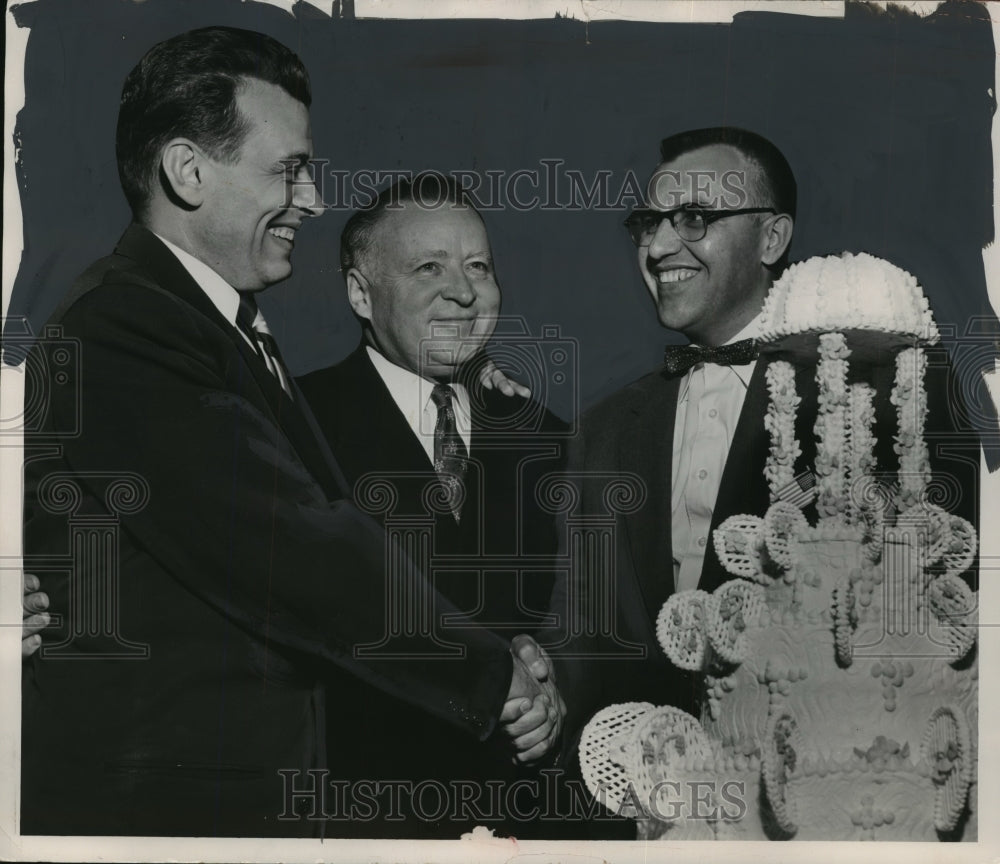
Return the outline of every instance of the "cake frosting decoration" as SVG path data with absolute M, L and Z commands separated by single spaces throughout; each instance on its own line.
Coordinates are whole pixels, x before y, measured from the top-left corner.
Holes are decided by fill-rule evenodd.
M 772 500 L 766 512 L 728 517 L 714 532 L 711 543 L 731 579 L 712 591 L 681 591 L 670 596 L 657 618 L 657 636 L 669 660 L 681 668 L 704 673 L 704 701 L 699 719 L 670 706 L 610 706 L 597 714 L 584 731 L 580 753 L 588 788 L 609 807 L 628 783 L 643 803 L 638 832 L 642 838 L 933 840 L 976 837 L 976 770 L 978 715 L 977 601 L 964 576 L 975 560 L 978 539 L 971 523 L 947 511 L 939 484 L 933 488 L 925 429 L 927 411 L 925 346 L 940 338 L 926 300 L 912 275 L 871 255 L 845 253 L 795 264 L 773 285 L 763 311 L 768 408 L 763 422 L 771 444 L 764 470 Z M 662 783 L 693 780 L 707 783 L 715 796 L 734 783 L 745 806 L 706 821 L 677 806 L 663 816 Z M 897 428 L 888 430 L 898 462 L 890 478 L 876 462 L 875 405 L 888 398 Z M 800 417 L 804 395 L 796 389 L 804 367 L 816 382 L 816 417 Z M 795 421 L 813 422 L 815 463 L 804 466 Z M 866 370 L 879 363 L 894 364 L 890 393 L 879 393 Z M 817 497 L 786 495 L 797 479 L 814 475 Z
M 790 266 L 773 285 L 763 307 L 762 340 L 775 341 L 793 334 L 860 330 L 911 337 L 932 345 L 940 338 L 926 298 L 915 277 L 889 262 L 864 253 L 845 253 L 840 255 L 812 258 Z
M 764 423 L 772 443 L 765 467 L 765 473 L 773 500 L 780 496 L 778 492 L 794 480 L 794 463 L 801 454 L 801 448 L 796 438 L 794 425 L 797 408 L 801 400 L 795 389 L 794 367 L 788 362 L 779 360 L 769 364 L 766 371 L 769 401 Z
M 906 348 L 897 357 L 895 382 L 890 401 L 897 407 L 898 431 L 894 444 L 894 449 L 900 460 L 899 473 L 899 499 L 900 509 L 921 504 L 930 476 L 929 456 L 924 438 L 924 424 L 927 411 L 926 394 L 922 385 L 926 369 L 926 357 L 920 348 Z

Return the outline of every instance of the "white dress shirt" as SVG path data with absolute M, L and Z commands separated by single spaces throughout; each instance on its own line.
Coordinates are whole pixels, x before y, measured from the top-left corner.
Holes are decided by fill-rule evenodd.
M 256 353 L 257 348 L 236 324 L 240 300 L 240 293 L 228 283 L 211 267 L 177 246 L 159 234 L 152 232 L 176 257 L 192 278 L 222 315 L 240 334 Z M 270 332 L 259 309 L 254 324 L 255 329 L 260 329 L 257 322 L 261 322 L 263 329 Z
M 240 293 L 230 285 L 212 268 L 160 235 L 152 232 L 177 258 L 192 278 L 222 315 L 236 330 L 257 355 L 262 353 L 260 349 L 237 324 L 237 315 L 240 303 Z M 275 363 L 271 362 L 266 352 L 263 352 L 263 359 L 269 370 L 278 379 L 286 393 L 291 394 L 291 389 L 284 370 L 276 367 Z M 255 330 L 270 334 L 270 329 L 259 307 L 251 327 Z
M 437 420 L 437 408 L 431 397 L 435 383 L 391 362 L 370 346 L 365 347 L 377 372 L 384 382 L 393 400 L 403 414 L 408 424 L 423 448 L 432 467 L 434 462 L 434 432 Z M 463 385 L 452 382 L 450 386 L 454 395 L 452 402 L 458 431 L 469 453 L 471 451 L 471 415 L 469 394 Z
M 672 485 L 671 492 L 673 571 L 676 592 L 697 587 L 707 547 L 711 540 L 710 527 L 723 472 L 755 362 L 742 365 L 698 364 L 690 369 L 681 380 L 676 411 L 672 460 Z M 759 336 L 761 322 L 759 315 L 726 344 Z

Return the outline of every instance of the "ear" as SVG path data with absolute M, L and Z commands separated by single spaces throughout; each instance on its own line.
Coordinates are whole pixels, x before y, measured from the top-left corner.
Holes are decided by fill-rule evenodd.
M 370 321 L 372 317 L 372 309 L 370 287 L 366 279 L 357 268 L 351 267 L 345 274 L 349 302 L 354 312 L 359 318 Z
M 161 167 L 172 192 L 186 204 L 193 208 L 199 207 L 204 201 L 210 170 L 208 162 L 201 150 L 188 139 L 179 138 L 170 141 L 164 148 L 161 160 Z
M 787 214 L 780 214 L 771 217 L 764 230 L 761 260 L 765 266 L 770 266 L 776 263 L 790 246 L 793 230 L 793 219 Z

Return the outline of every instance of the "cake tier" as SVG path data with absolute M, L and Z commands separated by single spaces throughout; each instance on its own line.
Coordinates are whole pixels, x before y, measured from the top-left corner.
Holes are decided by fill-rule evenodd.
M 793 805 L 797 827 L 794 840 L 897 841 L 938 841 L 943 837 L 934 824 L 937 788 L 929 778 L 927 765 L 910 765 L 904 768 L 874 770 L 851 766 L 824 767 L 797 774 L 788 780 L 786 797 Z M 790 836 L 776 825 L 759 802 L 767 799 L 758 773 L 747 771 L 732 776 L 723 818 L 715 820 L 683 818 L 667 821 L 652 816 L 640 819 L 638 838 L 674 841 L 709 839 L 731 841 L 782 839 Z M 976 840 L 978 824 L 975 808 L 977 790 L 974 785 L 969 791 L 970 808 L 964 813 L 960 831 L 963 840 Z M 738 794 L 746 803 L 745 812 L 734 803 Z M 737 815 L 741 818 L 727 819 L 724 815 Z
M 944 704 L 958 704 L 971 721 L 976 713 L 977 663 L 966 655 L 974 631 L 939 618 L 927 597 L 928 576 L 922 565 L 922 548 L 911 535 L 889 531 L 878 563 L 869 563 L 849 528 L 839 534 L 808 529 L 805 539 L 790 544 L 792 568 L 763 588 L 764 607 L 743 617 L 743 644 L 738 663 L 716 662 L 707 679 L 708 701 L 704 724 L 712 739 L 738 748 L 759 743 L 776 708 L 787 708 L 796 719 L 810 751 L 827 757 L 857 747 L 867 750 L 879 735 L 903 745 L 918 746 L 931 713 Z M 967 641 L 956 645 L 956 632 Z
M 978 666 L 974 658 L 956 668 L 947 655 L 930 656 L 938 647 L 919 636 L 886 635 L 873 623 L 858 630 L 860 638 L 852 663 L 844 669 L 836 663 L 833 633 L 829 626 L 775 626 L 750 634 L 752 657 L 726 676 L 708 676 L 709 702 L 702 724 L 711 739 L 736 752 L 753 752 L 763 741 L 769 722 L 777 711 L 788 711 L 795 719 L 809 754 L 843 761 L 857 749 L 867 753 L 879 736 L 913 752 L 919 747 L 932 714 L 943 705 L 959 705 L 968 723 L 975 726 Z
M 889 262 L 864 253 L 845 253 L 838 256 L 815 257 L 791 266 L 772 286 L 764 305 L 762 331 L 762 341 L 771 341 L 794 334 L 810 332 L 833 332 L 848 329 L 866 330 L 908 336 L 927 342 L 936 342 L 939 336 L 923 292 L 913 276 Z
M 719 839 L 937 839 L 955 830 L 966 837 L 968 789 L 974 779 L 978 716 L 978 663 L 974 646 L 975 597 L 953 573 L 930 572 L 927 560 L 942 561 L 931 549 L 934 533 L 925 526 L 884 529 L 881 543 L 863 543 L 863 529 L 840 525 L 812 528 L 801 524 L 767 533 L 767 540 L 734 545 L 733 567 L 746 577 L 722 584 L 714 593 L 682 592 L 667 602 L 657 624 L 664 650 L 677 665 L 706 670 L 707 705 L 698 729 L 672 714 L 648 715 L 635 725 L 633 755 L 620 761 L 625 772 L 651 800 L 652 821 L 639 834 L 676 839 L 712 834 Z M 685 790 L 703 782 L 717 794 L 746 802 L 737 818 L 693 819 L 695 797 L 681 819 L 670 819 L 679 809 L 666 799 L 656 801 L 657 783 L 680 781 Z M 663 745 L 681 738 L 677 753 Z

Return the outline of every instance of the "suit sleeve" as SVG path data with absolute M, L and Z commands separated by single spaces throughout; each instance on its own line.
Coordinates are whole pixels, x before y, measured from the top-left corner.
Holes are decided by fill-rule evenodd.
M 594 712 L 607 702 L 608 691 L 604 664 L 593 657 L 601 649 L 599 640 L 582 621 L 572 621 L 570 616 L 580 614 L 589 607 L 583 595 L 586 587 L 579 579 L 585 568 L 572 567 L 558 571 L 553 585 L 549 607 L 558 617 L 558 626 L 538 633 L 539 643 L 553 647 L 551 651 L 556 668 L 557 682 L 567 706 L 567 715 L 563 737 L 562 760 L 573 760 L 583 727 Z M 593 425 L 584 415 L 575 434 L 568 440 L 565 481 L 574 501 L 573 506 L 562 513 L 558 534 L 559 554 L 565 560 L 576 554 L 569 547 L 569 531 L 564 521 L 572 514 L 589 512 L 591 506 L 587 499 L 588 490 L 584 478 L 588 467 L 586 430 Z
M 185 587 L 243 629 L 323 664 L 333 664 L 390 694 L 410 702 L 485 739 L 494 728 L 509 687 L 511 663 L 507 642 L 480 627 L 449 631 L 448 642 L 460 645 L 462 659 L 414 656 L 421 645 L 409 644 L 394 657 L 357 657 L 356 646 L 381 642 L 388 630 L 386 537 L 374 521 L 345 500 L 329 500 L 274 420 L 230 336 L 167 293 L 127 283 L 94 288 L 69 308 L 62 321 L 65 336 L 81 340 L 78 385 L 59 392 L 78 392 L 80 399 L 53 397 L 53 423 L 70 425 L 79 404 L 81 433 L 64 444 L 68 468 L 86 484 L 98 472 L 130 471 L 142 475 L 149 487 L 149 502 L 138 513 L 122 517 L 121 526 L 131 541 Z M 412 567 L 392 584 L 412 609 L 432 608 L 440 615 L 455 611 Z

